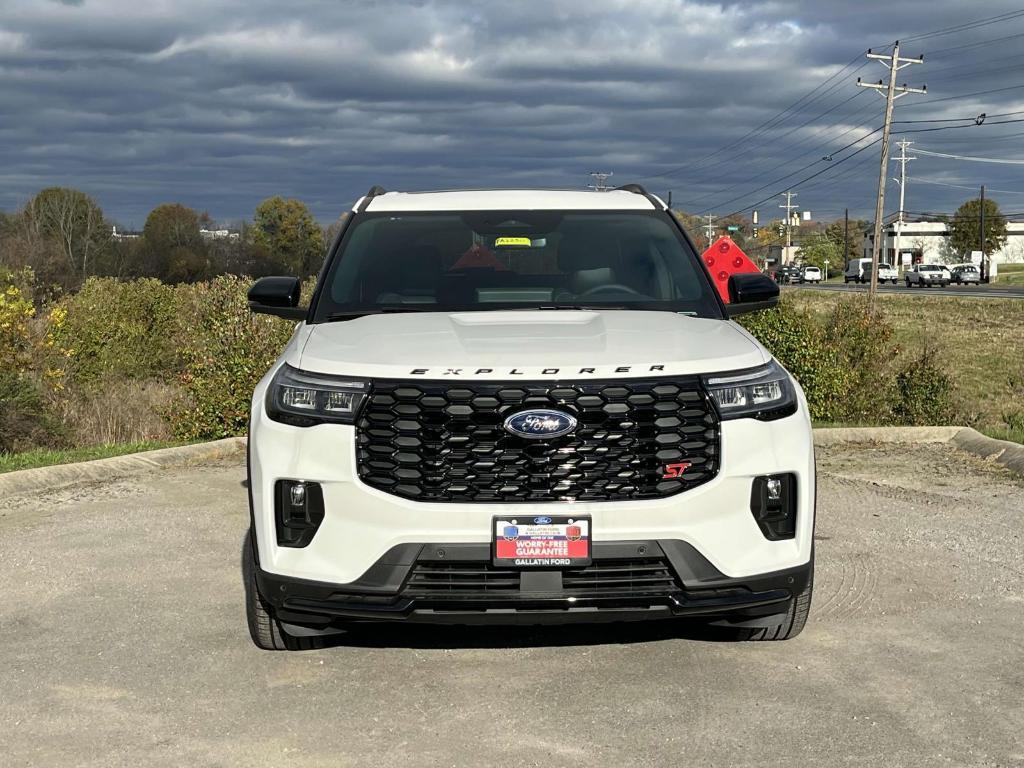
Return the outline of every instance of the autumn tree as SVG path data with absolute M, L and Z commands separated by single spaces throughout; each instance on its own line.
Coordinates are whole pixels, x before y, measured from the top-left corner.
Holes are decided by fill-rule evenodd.
M 275 196 L 262 201 L 255 211 L 253 233 L 254 243 L 266 251 L 269 260 L 281 263 L 290 274 L 304 277 L 317 271 L 324 256 L 324 242 L 322 230 L 304 203 L 298 200 Z
M 27 204 L 22 214 L 26 228 L 25 234 L 28 240 L 43 238 L 55 244 L 66 261 L 66 267 L 79 283 L 92 273 L 93 263 L 100 251 L 110 243 L 111 231 L 98 204 L 88 195 L 76 189 L 61 187 L 51 187 L 42 190 Z
M 949 224 L 950 236 L 950 244 L 955 252 L 963 258 L 968 257 L 972 251 L 981 250 L 981 199 L 971 199 L 958 208 Z M 984 252 L 987 257 L 1001 249 L 1007 240 L 1007 222 L 995 200 L 986 199 L 984 204 L 985 234 Z
M 850 220 L 847 228 L 845 220 L 836 220 L 827 226 L 825 233 L 828 238 L 835 246 L 837 254 L 841 256 L 841 261 L 836 264 L 837 268 L 844 269 L 846 265 L 851 259 L 859 258 L 863 237 L 863 233 L 870 223 L 862 220 Z M 844 239 L 847 239 L 845 255 L 843 251 Z M 845 235 L 848 230 L 848 239 Z
M 146 220 L 143 231 L 144 248 L 149 262 L 148 273 L 170 282 L 191 282 L 208 277 L 209 268 L 205 244 L 201 235 L 199 215 L 192 209 L 177 203 L 166 203 L 158 206 L 151 211 Z

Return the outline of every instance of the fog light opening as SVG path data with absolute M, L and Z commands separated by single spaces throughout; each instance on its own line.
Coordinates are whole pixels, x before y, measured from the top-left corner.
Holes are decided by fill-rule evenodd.
M 324 514 L 323 494 L 319 483 L 297 480 L 278 480 L 275 485 L 275 513 L 277 540 L 279 546 L 290 547 L 304 547 L 309 544 L 323 520 Z
M 750 510 L 764 536 L 771 541 L 790 539 L 795 538 L 797 512 L 797 495 L 796 476 L 792 473 L 755 477 L 752 484 Z

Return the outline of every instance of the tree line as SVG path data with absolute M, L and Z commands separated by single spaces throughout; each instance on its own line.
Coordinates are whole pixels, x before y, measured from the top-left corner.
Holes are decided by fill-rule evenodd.
M 90 276 L 106 276 L 124 279 L 152 277 L 168 283 L 201 282 L 222 274 L 257 276 L 282 273 L 304 277 L 317 272 L 336 224 L 322 229 L 303 202 L 274 196 L 259 203 L 251 220 L 237 224 L 237 237 L 204 237 L 202 231 L 218 229 L 209 215 L 178 203 L 161 203 L 149 213 L 139 237 L 119 237 L 94 198 L 79 190 L 66 187 L 53 187 L 41 190 L 17 212 L 0 214 L 0 267 L 15 270 L 32 268 L 39 288 L 55 294 L 77 290 Z

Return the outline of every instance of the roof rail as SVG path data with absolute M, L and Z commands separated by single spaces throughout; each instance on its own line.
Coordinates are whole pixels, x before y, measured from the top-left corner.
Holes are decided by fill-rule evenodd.
M 616 190 L 629 192 L 642 195 L 647 196 L 648 194 L 644 187 L 637 183 L 630 183 L 615 188 Z
M 362 212 L 367 208 L 373 198 L 380 195 L 384 194 L 388 191 L 379 185 L 373 185 L 364 196 L 358 208 L 357 212 Z
M 618 190 L 642 195 L 657 209 L 662 208 L 666 209 L 669 207 L 663 202 L 650 193 L 641 185 L 637 183 L 630 183 L 615 188 Z

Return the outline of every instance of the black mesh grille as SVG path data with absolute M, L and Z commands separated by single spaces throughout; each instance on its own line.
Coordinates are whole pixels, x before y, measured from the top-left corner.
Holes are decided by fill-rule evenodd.
M 365 484 L 404 498 L 436 502 L 530 502 L 574 499 L 600 501 L 659 498 L 690 489 L 713 478 L 718 470 L 719 426 L 714 408 L 696 381 L 626 380 L 619 382 L 597 382 L 573 385 L 516 383 L 375 382 L 357 423 L 358 474 Z M 506 417 L 520 410 L 545 407 L 558 408 L 577 416 L 579 424 L 575 431 L 562 437 L 541 440 L 518 437 L 502 428 Z M 690 466 L 676 479 L 665 479 L 666 465 L 687 461 Z
M 561 593 L 565 596 L 638 596 L 665 595 L 682 589 L 669 566 L 661 557 L 599 560 L 586 567 L 561 571 L 562 586 Z M 487 562 L 417 562 L 402 593 L 409 597 L 431 597 L 458 596 L 465 598 L 474 597 L 521 597 L 520 582 L 522 571 L 498 568 Z

